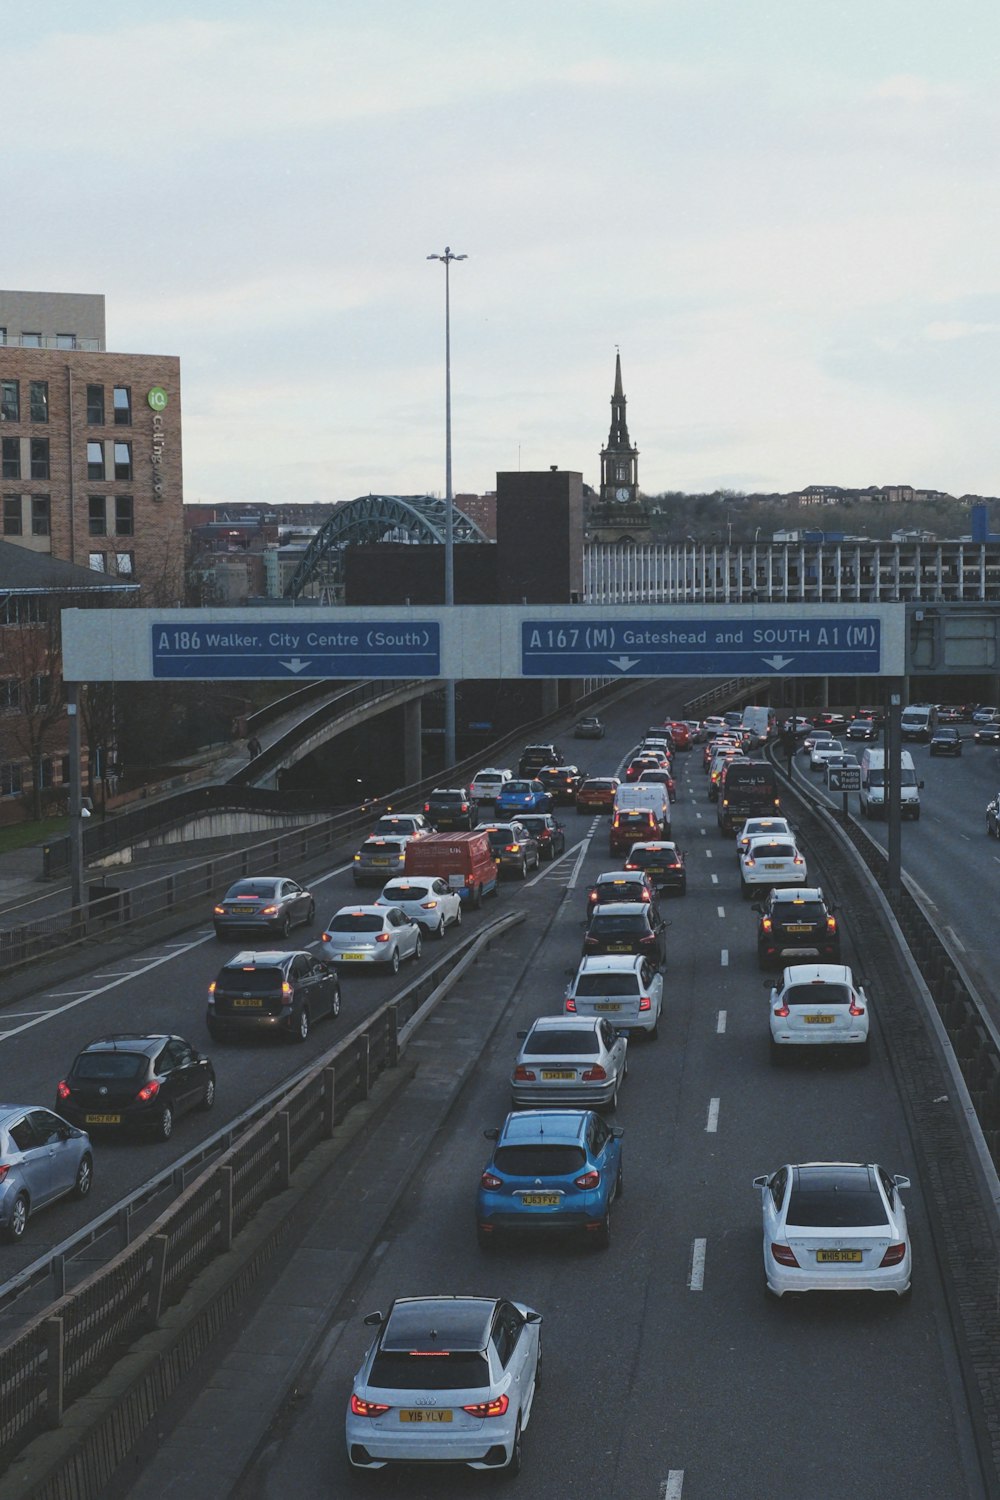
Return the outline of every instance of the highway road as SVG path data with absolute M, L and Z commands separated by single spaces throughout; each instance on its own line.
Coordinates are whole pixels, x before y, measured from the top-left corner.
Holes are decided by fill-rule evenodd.
M 434 1147 L 420 1164 L 365 1284 L 342 1309 L 292 1408 L 267 1437 L 238 1491 L 241 1500 L 282 1500 L 289 1494 L 369 1495 L 371 1480 L 348 1469 L 341 1422 L 352 1375 L 368 1340 L 360 1317 L 400 1295 L 447 1291 L 496 1291 L 529 1302 L 543 1312 L 546 1380 L 526 1439 L 521 1495 L 756 1500 L 982 1496 L 943 1286 L 934 1257 L 924 1201 L 873 995 L 876 1041 L 871 1067 L 769 1068 L 765 982 L 755 966 L 754 916 L 740 898 L 735 860 L 717 833 L 697 750 L 681 756 L 674 830 L 689 854 L 689 896 L 668 902 L 667 1018 L 657 1043 L 635 1043 L 617 1120 L 625 1127 L 625 1192 L 608 1252 L 565 1246 L 477 1248 L 471 1215 L 476 1182 L 488 1151 L 481 1130 L 503 1120 L 515 1034 L 536 1015 L 559 1011 L 567 974 L 579 957 L 586 882 L 619 862 L 607 856 L 605 822 L 565 817 L 569 842 L 588 841 L 527 887 L 506 885 L 499 904 L 526 904 L 532 932 L 553 918 L 552 933 Z M 219 1101 L 212 1116 L 187 1116 L 170 1143 L 99 1143 L 92 1209 L 68 1202 L 33 1221 L 25 1244 L 1 1252 L 5 1277 L 169 1163 L 310 1058 L 390 993 L 391 980 L 348 977 L 340 1022 L 317 1027 L 306 1046 L 209 1047 L 203 1020 L 205 988 L 228 951 L 203 923 L 187 934 L 0 1013 L 0 1064 L 7 1094 L 47 1102 L 78 1047 L 110 1029 L 176 1029 L 212 1054 L 219 1074 Z M 789 1160 L 868 1159 L 914 1178 L 907 1201 L 915 1254 L 914 1293 L 907 1303 L 829 1298 L 775 1304 L 763 1294 L 759 1197 L 750 1179 Z M 926 847 L 936 860 L 949 834 L 934 800 L 968 808 L 953 831 L 970 900 L 1000 848 L 981 832 L 996 754 L 970 747 L 962 763 L 927 763 L 924 817 L 904 830 L 904 862 Z M 665 693 L 654 704 L 635 695 L 608 713 L 609 738 L 580 748 L 593 772 L 610 771 L 666 706 Z M 409 1473 L 384 1477 L 377 1490 L 414 1499 L 479 1493 L 483 1476 Z M 319 917 L 355 898 L 346 863 L 308 878 L 319 897 Z M 960 896 L 946 914 L 971 954 L 979 940 Z M 855 962 L 859 934 L 849 932 L 846 959 Z M 304 946 L 319 937 L 320 922 L 297 938 Z

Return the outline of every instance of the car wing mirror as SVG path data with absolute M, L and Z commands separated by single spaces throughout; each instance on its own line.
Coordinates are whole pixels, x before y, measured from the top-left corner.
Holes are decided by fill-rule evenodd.
M 762 1189 L 766 1189 L 768 1185 L 768 1177 L 765 1175 L 754 1177 L 752 1184 L 755 1188 Z
M 541 1314 L 533 1310 L 529 1310 L 526 1315 L 525 1320 L 527 1324 L 536 1326 L 542 1324 L 543 1318 Z
M 911 1186 L 911 1182 L 909 1178 L 903 1175 L 894 1175 L 893 1181 L 897 1189 L 906 1189 Z
M 363 1320 L 364 1325 L 373 1327 L 380 1326 L 384 1320 L 382 1311 L 373 1311 L 365 1316 Z
M 924 789 L 925 782 L 921 779 L 918 783 L 918 789 L 920 790 Z
M 613 1126 L 611 1132 L 612 1136 L 616 1139 L 621 1139 L 624 1134 L 624 1127 L 620 1126 Z
M 484 1130 L 483 1134 L 486 1139 L 496 1141 L 499 1137 L 499 1129 L 496 1127 L 491 1127 Z

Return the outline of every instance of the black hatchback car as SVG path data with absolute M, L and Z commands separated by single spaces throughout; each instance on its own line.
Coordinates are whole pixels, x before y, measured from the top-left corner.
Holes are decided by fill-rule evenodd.
M 656 888 L 651 876 L 638 868 L 601 873 L 588 891 L 586 908 L 587 920 L 597 906 L 624 903 L 647 903 L 656 908 Z
M 541 859 L 550 860 L 565 852 L 566 844 L 564 826 L 550 813 L 526 813 L 520 815 L 517 821 L 537 840 Z
M 652 903 L 621 903 L 598 905 L 591 912 L 583 942 L 583 956 L 628 954 L 645 956 L 654 967 L 660 967 L 664 963 L 666 946 L 665 938 L 666 924 Z
M 943 755 L 962 756 L 963 737 L 955 727 L 944 726 L 937 729 L 931 737 L 929 748 L 930 756 Z
M 206 1019 L 209 1032 L 215 1041 L 253 1032 L 279 1032 L 299 1042 L 306 1042 L 312 1023 L 326 1016 L 338 1017 L 341 1003 L 339 980 L 333 965 L 307 951 L 241 952 L 225 964 L 210 987 Z
M 791 887 L 771 889 L 766 901 L 753 907 L 759 916 L 757 938 L 758 965 L 763 970 L 784 967 L 787 962 L 801 962 L 808 958 L 821 963 L 836 963 L 840 961 L 840 931 L 833 907 L 826 901 L 820 888 Z
M 167 1034 L 120 1033 L 94 1040 L 78 1055 L 66 1077 L 57 1084 L 55 1109 L 70 1123 L 89 1132 L 102 1129 L 124 1132 L 144 1128 L 163 1140 L 170 1139 L 177 1117 L 193 1109 L 210 1110 L 215 1102 L 216 1076 L 211 1061 L 180 1036 Z
M 626 871 L 636 870 L 644 872 L 652 882 L 658 892 L 673 892 L 679 895 L 686 895 L 687 885 L 685 855 L 672 840 L 658 840 L 637 843 L 632 846 L 625 863 Z

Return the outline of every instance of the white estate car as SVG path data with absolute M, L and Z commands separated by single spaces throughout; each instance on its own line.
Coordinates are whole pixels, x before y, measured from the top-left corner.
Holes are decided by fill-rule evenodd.
M 832 756 L 841 756 L 845 753 L 843 744 L 840 740 L 832 739 L 815 742 L 810 750 L 810 770 L 815 771 L 820 770 Z
M 869 1006 L 863 987 L 854 981 L 852 970 L 843 964 L 794 964 L 785 968 L 781 983 L 770 990 L 769 1011 L 771 1060 L 780 1063 L 792 1049 L 822 1046 L 852 1048 L 862 1063 L 868 1063 L 870 1055 L 869 1026 Z
M 477 773 L 472 782 L 469 789 L 472 799 L 477 802 L 495 804 L 496 798 L 504 785 L 512 779 L 512 770 L 505 768 L 484 768 Z
M 417 923 L 426 934 L 441 939 L 447 926 L 459 926 L 462 921 L 462 904 L 460 891 L 449 888 L 448 883 L 439 877 L 422 876 L 418 877 L 403 877 L 387 882 L 375 904 L 381 907 L 397 907 L 413 922 Z
M 759 892 L 778 886 L 806 885 L 808 872 L 805 859 L 791 836 L 781 835 L 772 837 L 764 836 L 752 837 L 740 859 L 741 891 L 744 899 L 751 899 Z
M 886 1291 L 903 1297 L 910 1289 L 911 1248 L 900 1190 L 911 1186 L 908 1177 L 890 1175 L 879 1165 L 835 1162 L 812 1162 L 797 1165 L 789 1164 L 752 1181 L 761 1194 L 763 1221 L 763 1255 L 767 1290 L 776 1296 L 803 1291 Z
M 355 1376 L 346 1418 L 346 1442 L 349 1461 L 356 1468 L 376 1470 L 392 1463 L 429 1463 L 463 1465 L 476 1469 L 505 1469 L 512 1477 L 521 1470 L 522 1433 L 528 1426 L 540 1377 L 540 1314 L 523 1304 L 499 1298 L 436 1296 L 394 1300 L 387 1315 L 374 1311 L 363 1320 L 378 1331 Z
M 332 916 L 321 937 L 320 951 L 324 958 L 338 967 L 386 966 L 393 973 L 398 973 L 401 961 L 406 958 L 420 959 L 422 945 L 421 930 L 400 908 L 375 905 L 344 906 Z
M 566 995 L 563 1008 L 567 1015 L 606 1016 L 617 1029 L 645 1032 L 651 1040 L 657 1038 L 663 998 L 663 977 L 645 957 L 624 954 L 584 956 Z
M 787 819 L 783 817 L 768 817 L 760 816 L 746 819 L 736 836 L 736 858 L 738 864 L 749 843 L 751 838 L 764 836 L 773 837 L 784 836 L 794 839 L 794 833 Z

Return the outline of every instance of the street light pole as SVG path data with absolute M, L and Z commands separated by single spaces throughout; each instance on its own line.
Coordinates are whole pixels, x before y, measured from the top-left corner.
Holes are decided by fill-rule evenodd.
M 426 259 L 441 261 L 445 264 L 446 310 L 446 478 L 444 600 L 446 606 L 454 606 L 454 505 L 452 471 L 450 340 L 450 266 L 453 261 L 462 261 L 468 257 L 464 254 L 454 254 L 447 245 L 444 253 L 429 255 Z M 453 678 L 445 682 L 445 765 L 449 768 L 454 765 L 456 757 L 455 685 Z

